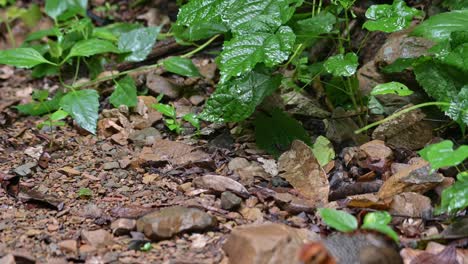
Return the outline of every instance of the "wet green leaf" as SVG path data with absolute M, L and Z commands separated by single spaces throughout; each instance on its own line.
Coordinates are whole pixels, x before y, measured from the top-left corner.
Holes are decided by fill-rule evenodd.
M 176 117 L 176 111 L 174 106 L 166 104 L 159 103 L 157 104 L 153 104 L 152 107 L 162 114 L 167 117 L 174 118 Z
M 21 113 L 33 116 L 39 116 L 48 113 L 50 113 L 60 108 L 59 103 L 63 95 L 62 93 L 58 93 L 50 100 L 46 100 L 48 95 L 48 94 L 47 90 L 46 92 L 40 92 L 40 95 L 35 95 L 35 98 L 40 99 L 44 99 L 40 101 L 34 101 L 30 103 L 16 106 L 16 109 Z M 45 98 L 44 95 L 47 94 Z M 46 90 L 42 90 L 40 91 L 44 91 Z M 33 93 L 34 94 L 37 92 Z
M 119 39 L 118 47 L 121 52 L 131 52 L 125 59 L 127 61 L 140 61 L 144 60 L 151 51 L 153 46 L 155 43 L 160 31 L 161 27 L 147 27 L 145 28 L 141 28 L 135 29 L 129 32 L 122 33 Z
M 164 60 L 163 63 L 164 68 L 168 71 L 174 73 L 184 76 L 192 77 L 197 76 L 201 76 L 198 69 L 197 68 L 190 59 L 179 57 L 171 57 L 169 58 Z
M 15 48 L 17 49 L 0 50 L 0 64 L 4 64 L 13 66 L 21 68 L 30 68 L 35 66 L 41 64 L 45 63 L 55 65 L 55 64 L 49 61 L 42 56 L 39 52 L 32 48 Z
M 367 21 L 363 24 L 363 28 L 365 28 L 371 31 L 381 31 L 389 33 L 402 30 L 408 27 L 410 23 L 414 16 L 420 15 L 423 13 L 416 9 L 408 7 L 404 0 L 395 0 L 392 5 L 385 4 L 379 5 L 373 5 L 367 9 L 366 14 Z
M 413 92 L 412 90 L 411 90 L 405 85 L 401 83 L 397 82 L 388 82 L 390 83 L 386 83 L 380 84 L 373 88 L 371 92 L 371 95 L 378 95 L 391 94 L 395 94 L 399 96 L 408 96 L 414 93 Z
M 249 117 L 254 111 L 258 104 L 260 104 L 266 96 L 271 94 L 274 90 L 278 88 L 281 82 L 281 77 L 277 75 L 271 75 L 267 73 L 262 73 L 253 71 L 243 76 L 230 80 L 223 84 L 219 84 L 215 91 L 208 100 L 203 111 L 200 115 L 200 118 L 212 122 L 236 122 L 241 121 Z
M 328 208 L 319 208 L 318 210 L 321 217 L 324 222 L 329 226 L 339 231 L 344 232 L 349 232 L 353 231 L 357 229 L 358 225 L 356 218 L 352 215 L 343 211 L 339 211 L 334 209 Z
M 312 151 L 317 159 L 320 165 L 320 166 L 324 167 L 326 165 L 335 158 L 335 152 L 332 144 L 327 138 L 323 136 L 318 136 L 312 147 Z
M 468 9 L 466 10 L 459 10 L 448 12 L 438 14 L 431 17 L 416 27 L 412 34 L 417 36 L 421 36 L 438 42 L 449 39 L 452 32 L 457 31 L 465 31 L 468 27 Z
M 65 111 L 70 114 L 79 126 L 93 134 L 97 133 L 96 132 L 96 126 L 98 118 L 99 102 L 99 96 L 96 90 L 87 89 L 86 90 L 72 91 L 68 93 L 61 99 L 60 103 L 60 107 Z
M 345 76 L 345 77 L 354 75 L 358 66 L 359 66 L 357 54 L 353 53 L 347 53 L 346 55 L 340 54 L 330 57 L 325 61 L 324 66 L 326 70 L 330 73 L 335 76 Z
M 131 77 L 127 76 L 116 82 L 114 93 L 113 91 L 110 97 L 110 102 L 114 107 L 118 107 L 121 105 L 125 105 L 129 107 L 137 106 L 137 91 L 136 86 L 134 81 Z
M 434 144 L 427 146 L 423 149 L 418 152 L 422 158 L 429 162 L 434 170 L 444 167 L 451 166 L 455 166 L 461 163 L 468 158 L 468 146 L 464 145 L 455 150 L 453 148 L 453 142 L 449 140 L 444 140 L 444 141 Z
M 464 171 L 457 175 L 457 181 L 451 186 L 447 188 L 442 191 L 441 203 L 440 207 L 436 208 L 436 214 L 440 214 L 445 213 L 453 214 L 468 207 L 468 171 Z
M 45 6 L 45 10 L 46 14 L 55 20 L 59 18 L 62 15 L 66 15 L 66 18 L 70 17 L 76 14 L 86 15 L 87 0 L 46 0 Z
M 88 39 L 77 42 L 75 45 L 73 45 L 69 53 L 64 61 L 68 60 L 69 58 L 78 56 L 83 57 L 91 56 L 93 55 L 105 53 L 120 53 L 119 49 L 116 48 L 113 43 L 105 40 L 97 39 Z
M 365 215 L 363 223 L 364 224 L 360 227 L 364 229 L 369 229 L 378 231 L 387 235 L 391 238 L 397 242 L 399 241 L 398 235 L 392 228 L 388 226 L 392 218 L 390 214 L 388 212 L 384 211 L 381 211 L 377 212 L 372 212 Z

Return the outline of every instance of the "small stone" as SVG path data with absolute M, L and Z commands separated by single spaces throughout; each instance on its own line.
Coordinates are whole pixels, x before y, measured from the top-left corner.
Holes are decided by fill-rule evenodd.
M 146 146 L 150 146 L 154 144 L 157 139 L 161 139 L 162 137 L 160 133 L 156 128 L 152 127 L 148 127 L 141 130 L 137 130 L 133 132 L 129 135 L 129 139 L 135 144 L 135 146 L 141 147 Z
M 37 163 L 35 162 L 29 162 L 15 168 L 14 171 L 18 176 L 22 176 L 23 177 L 31 175 L 32 171 L 33 168 L 37 166 Z
M 244 168 L 250 165 L 250 163 L 247 159 L 238 157 L 237 157 L 233 159 L 228 163 L 228 166 L 229 170 L 234 171 L 238 169 Z
M 65 253 L 71 253 L 75 255 L 78 253 L 78 244 L 76 240 L 63 240 L 57 244 L 60 249 Z
M 198 188 L 208 189 L 215 192 L 220 193 L 227 191 L 234 193 L 242 197 L 246 198 L 249 196 L 249 192 L 247 190 L 243 185 L 238 182 L 234 180 L 224 176 L 214 175 L 207 175 L 200 177 L 193 180 L 193 184 Z
M 49 232 L 53 232 L 58 230 L 59 229 L 59 225 L 53 224 L 49 224 L 48 226 L 47 224 L 47 229 Z
M 121 218 L 116 220 L 111 224 L 112 233 L 117 236 L 127 235 L 131 233 L 130 232 L 135 230 L 136 228 L 136 220 L 132 219 Z
M 88 244 L 95 248 L 97 248 L 104 247 L 113 243 L 112 239 L 113 239 L 112 235 L 107 231 L 103 229 L 98 229 L 100 230 L 88 231 L 82 231 L 81 236 L 84 241 Z
M 367 168 L 382 173 L 390 169 L 390 166 L 393 159 L 393 153 L 391 149 L 385 145 L 385 142 L 381 140 L 372 140 L 360 146 L 359 148 L 362 153 L 363 158 L 358 161 L 360 167 Z
M 243 208 L 239 211 L 246 220 L 251 221 L 255 223 L 261 223 L 263 222 L 264 218 L 262 211 L 258 208 L 254 207 L 255 208 L 244 207 L 246 208 Z
M 221 208 L 227 210 L 233 210 L 237 209 L 240 205 L 242 201 L 242 199 L 234 194 L 230 192 L 223 192 L 221 195 Z
M 178 98 L 179 94 L 179 89 L 165 78 L 152 72 L 151 72 L 147 74 L 146 83 L 146 85 L 152 94 L 155 95 L 163 94 L 169 98 L 173 99 Z
M 175 206 L 166 208 L 148 214 L 142 217 L 137 220 L 137 231 L 142 232 L 149 238 L 156 241 L 170 238 L 176 234 L 195 231 L 202 231 L 214 227 L 217 223 L 216 218 L 196 208 L 189 208 L 178 206 Z
M 106 170 L 111 170 L 120 168 L 119 162 L 115 161 L 111 162 L 107 162 L 103 164 L 103 169 Z
M 66 175 L 67 176 L 77 176 L 81 174 L 81 172 L 71 167 L 65 166 L 67 167 L 64 167 L 58 170 L 58 172 L 59 172 Z
M 404 216 L 408 217 L 419 218 L 429 214 L 432 210 L 431 201 L 428 197 L 417 193 L 411 192 L 406 192 L 394 196 L 389 212 L 392 214 Z
M 200 105 L 205 99 L 205 97 L 198 95 L 194 95 L 190 97 L 189 100 L 191 103 L 192 104 L 196 106 Z

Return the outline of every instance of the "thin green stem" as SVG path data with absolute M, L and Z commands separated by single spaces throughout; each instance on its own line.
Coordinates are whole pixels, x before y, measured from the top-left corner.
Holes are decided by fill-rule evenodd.
M 387 117 L 386 118 L 370 124 L 354 132 L 356 134 L 358 134 L 371 128 L 397 118 L 404 114 L 414 110 L 420 108 L 428 106 L 448 106 L 451 104 L 447 102 L 425 102 L 427 103 L 423 103 L 406 108 Z
M 15 47 L 16 49 L 16 39 L 15 41 L 14 35 L 12 31 L 11 27 L 9 23 L 9 21 L 5 21 L 6 28 L 8 33 L 9 38 L 14 49 Z
M 77 60 L 77 65 L 75 71 L 74 78 L 73 76 L 72 86 L 74 85 L 78 77 L 80 65 L 80 57 L 78 57 Z
M 299 54 L 304 50 L 304 46 L 303 43 L 299 44 L 298 46 L 291 57 L 290 58 L 286 63 L 286 64 L 282 65 L 285 67 L 289 65 L 297 56 Z
M 216 35 L 211 38 L 203 44 L 201 45 L 197 48 L 188 53 L 185 54 L 179 57 L 185 58 L 188 58 L 192 56 L 202 50 L 209 45 L 215 40 L 222 35 L 219 34 L 217 35 Z

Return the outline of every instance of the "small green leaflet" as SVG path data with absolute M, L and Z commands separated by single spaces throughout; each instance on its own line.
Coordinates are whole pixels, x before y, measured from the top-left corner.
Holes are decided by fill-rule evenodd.
M 411 90 L 405 85 L 399 82 L 390 82 L 386 83 L 380 84 L 374 87 L 371 92 L 371 95 L 378 95 L 391 94 L 395 94 L 399 96 L 408 96 L 414 93 L 413 92 L 412 90 Z
M 110 102 L 113 106 L 117 108 L 121 105 L 125 105 L 130 107 L 137 106 L 137 91 L 136 86 L 134 81 L 131 77 L 127 76 L 117 82 L 116 83 L 114 92 L 110 95 Z
M 157 104 L 153 104 L 152 107 L 165 116 L 172 118 L 175 118 L 176 116 L 176 111 L 174 106 L 166 104 L 158 103 Z
M 55 121 L 56 121 L 64 119 L 68 116 L 68 113 L 64 111 L 59 109 L 60 110 L 58 110 L 50 115 L 50 120 Z
M 385 109 L 384 107 L 378 100 L 375 96 L 370 96 L 369 98 L 368 105 L 369 106 L 367 106 L 371 113 L 375 115 L 381 115 L 385 113 Z
M 46 100 L 49 96 L 49 91 L 47 90 L 35 90 L 31 96 L 33 100 L 36 100 L 41 102 Z
M 127 61 L 132 61 L 136 62 L 144 60 L 151 51 L 153 46 L 155 43 L 160 31 L 161 27 L 144 27 L 125 32 L 120 35 L 118 45 L 118 49 L 122 52 L 131 52 L 125 59 Z
M 399 240 L 398 235 L 392 228 L 388 226 L 392 218 L 390 214 L 388 212 L 384 211 L 380 211 L 378 212 L 374 212 L 366 214 L 364 218 L 363 224 L 360 228 L 375 230 L 385 234 L 391 238 L 398 243 Z
M 362 26 L 370 31 L 382 31 L 388 33 L 399 31 L 404 29 L 408 27 L 410 23 L 414 16 L 420 15 L 423 13 L 416 9 L 408 7 L 404 0 L 395 0 L 392 5 L 383 4 L 381 5 L 373 5 L 367 9 L 366 14 L 366 18 L 370 19 L 364 23 Z
M 352 215 L 343 211 L 339 211 L 334 209 L 328 208 L 319 208 L 318 210 L 321 217 L 324 222 L 329 226 L 339 231 L 344 232 L 349 232 L 353 231 L 357 229 L 358 225 L 356 218 Z
M 433 16 L 416 27 L 412 34 L 417 36 L 421 36 L 438 42 L 443 41 L 449 39 L 452 32 L 457 31 L 465 31 L 468 27 L 468 9 L 463 10 L 457 10 L 449 12 L 441 13 Z
M 325 61 L 324 66 L 326 70 L 334 76 L 344 76 L 346 77 L 354 75 L 359 64 L 357 55 L 354 53 L 347 53 L 346 55 L 340 54 L 330 57 Z
M 88 198 L 92 196 L 92 190 L 88 188 L 80 188 L 78 191 L 78 196 L 81 198 Z
M 70 114 L 80 127 L 88 131 L 93 134 L 97 133 L 96 132 L 96 126 L 98 118 L 99 102 L 99 96 L 96 90 L 86 89 L 87 90 L 72 91 L 67 94 L 61 99 L 60 104 L 61 108 L 66 112 Z
M 463 43 L 454 49 L 450 52 L 443 58 L 443 62 L 450 65 L 457 67 L 461 70 L 466 71 L 468 71 L 468 43 Z
M 458 211 L 465 209 L 468 205 L 468 171 L 464 171 L 457 175 L 457 181 L 451 186 L 447 188 L 442 191 L 441 203 L 440 207 L 436 208 L 435 213 L 438 214 L 448 213 L 453 215 Z
M 222 82 L 226 81 L 232 77 L 235 77 L 250 71 L 260 62 L 265 62 L 269 67 L 274 66 L 287 59 L 291 51 L 295 41 L 295 36 L 292 30 L 288 27 L 281 27 L 275 34 L 258 32 L 235 37 L 224 44 L 223 52 L 219 56 L 220 67 L 222 78 Z
M 387 73 L 394 73 L 401 72 L 410 67 L 416 62 L 420 59 L 418 58 L 398 58 L 398 59 L 393 62 L 393 63 L 382 68 L 382 72 Z
M 0 50 L 0 64 L 4 64 L 13 66 L 21 68 L 30 68 L 40 64 L 45 63 L 55 65 L 55 63 L 53 63 L 44 58 L 39 52 L 32 48 L 15 48 L 17 49 Z
M 320 166 L 324 167 L 326 165 L 335 158 L 335 152 L 332 144 L 327 138 L 323 136 L 318 136 L 312 147 L 312 151 L 314 154 L 320 165 Z
M 97 39 L 86 39 L 88 40 L 83 40 L 76 43 L 71 49 L 69 53 L 64 61 L 65 61 L 72 57 L 78 56 L 85 57 L 103 53 L 117 53 L 121 52 L 115 47 L 113 43 L 105 40 Z
M 200 115 L 200 118 L 212 122 L 236 122 L 241 121 L 249 117 L 254 111 L 258 104 L 260 104 L 266 96 L 270 95 L 274 90 L 278 88 L 281 82 L 281 76 L 253 71 L 243 76 L 230 80 L 223 84 L 218 85 L 215 91 L 208 100 L 203 111 Z
M 55 20 L 62 14 L 67 13 L 67 17 L 77 14 L 85 15 L 87 6 L 87 0 L 46 0 L 45 6 L 45 10 L 46 14 Z
M 455 166 L 461 163 L 468 158 L 468 145 L 463 145 L 454 151 L 453 146 L 453 142 L 449 140 L 444 140 L 444 141 L 434 144 L 427 146 L 423 149 L 419 151 L 419 153 L 423 159 L 429 162 L 433 170 L 449 166 Z
M 174 73 L 184 76 L 193 77 L 197 76 L 201 76 L 198 69 L 197 68 L 190 59 L 179 57 L 171 57 L 169 58 L 164 60 L 163 63 L 164 68 L 168 71 Z
M 278 157 L 285 151 L 289 149 L 294 140 L 298 139 L 309 145 L 311 145 L 310 137 L 307 132 L 298 121 L 291 117 L 286 113 L 275 107 L 269 114 L 260 113 L 259 112 L 254 121 L 255 131 L 255 138 L 257 146 L 273 156 Z
M 58 93 L 50 100 L 46 100 L 48 96 L 48 92 L 44 90 L 39 90 L 44 92 L 36 93 L 36 90 L 33 94 L 33 98 L 39 101 L 34 101 L 30 103 L 16 106 L 16 109 L 21 113 L 33 116 L 38 116 L 55 111 L 60 108 L 59 103 L 63 95 L 62 93 Z

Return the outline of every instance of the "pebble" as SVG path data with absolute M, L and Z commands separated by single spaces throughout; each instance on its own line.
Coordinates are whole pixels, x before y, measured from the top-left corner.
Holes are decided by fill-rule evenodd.
M 241 204 L 242 200 L 241 198 L 232 193 L 227 191 L 228 192 L 223 192 L 221 195 L 221 208 L 227 210 L 234 210 L 238 208 L 239 208 L 240 204 Z

